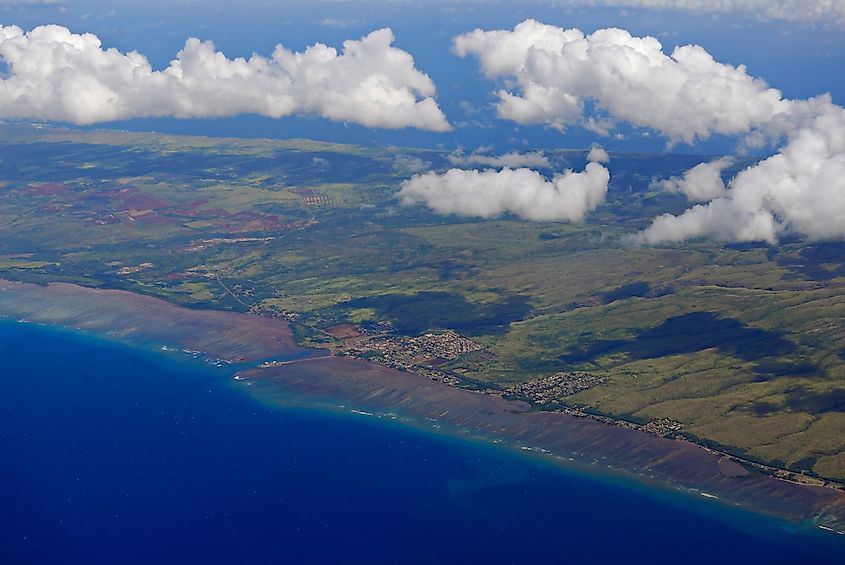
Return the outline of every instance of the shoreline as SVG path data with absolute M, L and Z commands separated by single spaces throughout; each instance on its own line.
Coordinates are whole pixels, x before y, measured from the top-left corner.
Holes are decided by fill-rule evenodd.
M 583 462 L 571 457 L 559 456 L 541 448 L 521 445 L 505 440 L 493 438 L 429 419 L 414 419 L 392 411 L 364 411 L 327 397 L 322 398 L 288 395 L 288 388 L 282 400 L 280 390 L 272 384 L 266 385 L 266 391 L 260 382 L 252 381 L 252 390 L 245 391 L 264 405 L 293 412 L 316 413 L 328 418 L 347 419 L 352 422 L 370 422 L 372 426 L 386 427 L 408 433 L 434 437 L 439 441 L 461 448 L 480 449 L 525 462 L 545 471 L 560 474 L 562 480 L 572 477 L 594 483 L 598 489 L 609 488 L 631 491 L 633 496 L 642 496 L 666 505 L 717 521 L 727 527 L 766 539 L 783 534 L 805 536 L 809 543 L 825 544 L 817 547 L 829 547 L 837 557 L 845 550 L 845 534 L 831 527 L 811 521 L 800 521 L 780 513 L 763 512 L 756 508 L 730 503 L 708 492 L 695 488 L 689 488 L 673 483 L 659 482 L 643 475 L 604 466 L 599 461 Z M 239 387 L 248 384 L 242 382 L 235 385 Z
M 834 488 L 799 483 L 761 473 L 756 467 L 749 473 L 733 457 L 687 440 L 669 439 L 583 415 L 531 410 L 528 403 L 456 388 L 408 371 L 400 371 L 352 357 L 326 356 L 324 350 L 305 349 L 296 344 L 289 326 L 284 320 L 238 313 L 187 309 L 162 300 L 125 291 L 96 289 L 62 282 L 43 286 L 0 279 L 0 314 L 18 320 L 86 331 L 130 345 L 157 344 L 228 364 L 247 383 L 261 383 L 262 393 L 298 395 L 368 414 L 398 413 L 402 418 L 434 422 L 494 443 L 504 442 L 515 449 L 528 450 L 563 464 L 605 470 L 647 486 L 653 485 L 716 499 L 721 505 L 740 508 L 845 536 L 845 492 Z M 266 363 L 266 360 L 286 358 L 282 361 Z M 727 455 L 733 465 L 723 463 Z
M 845 484 L 828 478 L 805 474 L 773 466 L 766 463 L 746 458 L 726 450 L 715 447 L 682 433 L 658 434 L 644 430 L 642 425 L 609 414 L 590 412 L 577 408 L 564 406 L 559 408 L 545 410 L 539 409 L 533 411 L 551 413 L 561 413 L 580 418 L 584 418 L 609 425 L 635 430 L 650 434 L 690 443 L 724 459 L 731 461 L 743 467 L 750 467 L 776 479 L 800 485 L 828 488 L 845 492 Z M 312 357 L 287 361 L 269 361 L 258 366 L 259 370 L 336 357 L 345 357 L 364 360 L 362 357 L 352 356 L 323 355 L 318 357 Z M 475 390 L 459 388 L 479 394 L 489 394 L 488 390 Z M 373 363 L 389 368 L 391 367 L 374 360 Z M 235 380 L 247 380 L 242 376 L 236 376 Z M 406 372 L 420 374 L 412 369 Z M 747 469 L 743 469 L 742 475 L 747 474 Z
M 334 358 L 319 364 L 312 363 L 252 369 L 238 373 L 247 381 L 257 384 L 272 402 L 284 405 L 294 398 L 310 399 L 342 399 L 344 410 L 395 416 L 419 423 L 431 422 L 495 443 L 500 442 L 556 460 L 565 466 L 597 469 L 640 483 L 717 499 L 720 504 L 784 519 L 793 523 L 831 528 L 835 532 L 845 531 L 845 493 L 838 490 L 786 481 L 756 472 L 734 473 L 735 467 L 725 467 L 724 458 L 691 442 L 670 439 L 560 412 L 532 411 L 526 403 L 449 387 L 410 372 L 402 372 L 352 358 Z
M 103 334 L 128 344 L 148 343 L 193 354 L 203 354 L 206 358 L 232 364 L 255 363 L 281 355 L 316 356 L 321 352 L 297 346 L 289 325 L 282 320 L 224 311 L 188 309 L 157 298 L 120 290 L 94 288 L 59 282 L 44 286 L 0 279 L 0 315 L 21 320 L 42 323 Z
M 535 410 L 539 412 L 562 413 L 603 423 L 608 425 L 631 429 L 680 441 L 688 442 L 722 458 L 743 467 L 742 471 L 735 471 L 745 475 L 748 467 L 779 480 L 801 485 L 828 488 L 845 492 L 845 484 L 828 478 L 792 471 L 747 458 L 732 452 L 714 446 L 683 433 L 660 434 L 643 429 L 642 425 L 604 413 L 591 412 L 578 408 L 567 406 L 545 410 L 541 409 Z M 334 356 L 355 358 L 364 360 L 363 356 L 353 356 L 326 355 L 288 361 L 271 361 L 260 364 L 259 368 L 264 369 L 329 358 Z M 471 391 L 480 394 L 491 394 L 490 389 Z M 389 368 L 389 365 L 373 360 L 372 362 Z M 235 376 L 236 380 L 245 380 L 244 376 Z M 422 374 L 412 369 L 408 369 L 411 373 Z

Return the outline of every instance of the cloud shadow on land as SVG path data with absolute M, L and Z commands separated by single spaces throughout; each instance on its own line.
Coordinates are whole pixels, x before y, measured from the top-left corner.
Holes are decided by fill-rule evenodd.
M 345 308 L 371 308 L 377 311 L 380 317 L 390 320 L 395 330 L 402 334 L 417 335 L 431 329 L 451 329 L 471 335 L 503 333 L 511 322 L 523 319 L 532 310 L 527 296 L 512 294 L 503 295 L 501 301 L 485 303 L 471 303 L 459 294 L 444 292 L 420 292 L 412 294 L 391 294 L 359 298 L 340 304 Z
M 755 373 L 764 378 L 789 374 L 815 374 L 820 370 L 809 363 L 775 360 L 770 358 L 791 354 L 796 350 L 795 344 L 784 338 L 782 333 L 746 326 L 741 321 L 731 318 L 723 318 L 711 312 L 700 311 L 669 318 L 658 326 L 640 331 L 634 338 L 626 340 L 597 340 L 583 346 L 576 346 L 559 358 L 567 364 L 576 364 L 590 362 L 602 356 L 617 353 L 624 353 L 633 359 L 652 359 L 666 356 L 697 352 L 713 348 L 746 361 L 756 361 Z
M 845 265 L 842 261 L 842 257 L 845 257 L 845 241 L 833 241 L 829 242 L 820 242 L 808 245 L 802 248 L 798 254 L 780 254 L 775 257 L 779 265 L 815 281 L 825 281 L 840 277 L 845 277 Z
M 642 281 L 636 281 L 631 283 L 623 285 L 610 291 L 606 292 L 601 295 L 601 299 L 604 304 L 608 304 L 616 301 L 634 297 L 645 298 L 655 298 L 674 293 L 674 287 L 669 286 L 653 289 L 648 282 Z
M 837 389 L 822 391 L 814 391 L 802 385 L 786 392 L 783 405 L 768 401 L 753 402 L 750 406 L 750 410 L 754 415 L 762 417 L 772 413 L 780 412 L 785 408 L 791 411 L 818 414 L 837 412 L 845 412 L 845 390 Z

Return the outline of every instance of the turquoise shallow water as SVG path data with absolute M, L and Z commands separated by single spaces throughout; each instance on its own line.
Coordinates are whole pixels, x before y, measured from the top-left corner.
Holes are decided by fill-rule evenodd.
M 841 563 L 845 548 L 839 541 L 768 519 L 662 494 L 655 495 L 569 473 L 493 448 L 384 424 L 362 416 L 342 416 L 304 410 L 282 410 L 262 404 L 235 386 L 225 372 L 175 355 L 132 349 L 87 336 L 0 320 L 0 563 L 128 563 L 356 561 L 407 562 L 453 561 L 491 563 L 554 561 L 705 563 L 724 562 Z

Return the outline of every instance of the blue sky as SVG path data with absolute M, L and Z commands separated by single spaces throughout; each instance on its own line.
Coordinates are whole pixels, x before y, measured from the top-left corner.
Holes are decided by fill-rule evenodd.
M 91 32 L 99 36 L 105 47 L 141 51 L 156 68 L 164 68 L 191 35 L 212 41 L 228 56 L 269 55 L 278 42 L 295 51 L 319 41 L 339 48 L 344 39 L 356 39 L 377 28 L 390 27 L 396 35 L 395 45 L 413 55 L 417 68 L 430 76 L 437 86 L 437 102 L 456 129 L 443 133 L 414 130 L 381 130 L 309 117 L 266 118 L 252 115 L 220 119 L 175 120 L 170 118 L 136 119 L 107 126 L 214 135 L 305 137 L 350 142 L 472 149 L 484 145 L 506 148 L 585 147 L 598 140 L 611 150 L 662 151 L 667 141 L 657 134 L 645 138 L 637 131 L 624 130 L 626 139 L 603 138 L 575 126 L 562 133 L 544 126 L 526 126 L 498 119 L 493 108 L 495 83 L 480 76 L 476 60 L 452 55 L 451 38 L 478 27 L 486 29 L 509 29 L 529 17 L 566 28 L 577 27 L 587 33 L 603 27 L 621 27 L 636 35 L 657 36 L 668 53 L 675 45 L 700 44 L 720 62 L 746 65 L 749 73 L 782 90 L 787 98 L 804 98 L 830 91 L 836 104 L 845 103 L 845 30 L 835 25 L 758 20 L 744 13 L 711 13 L 623 8 L 558 7 L 546 2 L 267 2 L 252 0 L 233 2 L 163 2 L 159 0 L 112 2 L 84 0 L 77 2 L 44 3 L 16 2 L 0 7 L 0 21 L 27 29 L 46 23 L 59 23 L 76 33 Z M 735 139 L 716 136 L 693 147 L 679 143 L 673 150 L 698 153 L 730 152 L 735 146 Z M 479 110 L 468 114 L 467 107 Z

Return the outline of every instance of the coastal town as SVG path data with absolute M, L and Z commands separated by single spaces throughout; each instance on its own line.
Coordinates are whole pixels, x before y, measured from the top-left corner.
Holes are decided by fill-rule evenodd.
M 582 391 L 607 384 L 607 377 L 584 371 L 565 371 L 530 380 L 505 388 L 494 388 L 489 385 L 468 380 L 462 375 L 443 367 L 470 354 L 481 355 L 489 360 L 495 357 L 483 345 L 452 330 L 425 333 L 415 337 L 398 335 L 385 322 L 372 322 L 365 324 L 343 323 L 320 330 L 327 340 L 319 346 L 327 351 L 327 355 L 310 360 L 334 356 L 345 356 L 363 359 L 396 369 L 415 373 L 450 386 L 470 389 L 476 392 L 526 402 L 538 410 L 559 412 L 572 416 L 589 419 L 609 425 L 639 431 L 673 440 L 691 442 L 720 457 L 720 470 L 727 476 L 745 477 L 750 469 L 790 482 L 843 490 L 843 485 L 837 482 L 775 467 L 704 445 L 683 433 L 683 423 L 667 418 L 657 418 L 641 423 L 589 411 L 576 403 L 567 403 L 566 399 Z M 299 315 L 292 312 L 272 312 L 272 316 L 294 321 L 299 320 Z M 262 364 L 262 369 L 309 360 L 293 361 L 269 361 Z M 265 316 L 271 313 L 261 312 Z
M 428 333 L 415 337 L 407 337 L 393 334 L 385 324 L 365 326 L 343 324 L 323 330 L 336 341 L 328 346 L 333 354 L 367 359 L 395 369 L 416 372 L 434 380 L 453 386 L 460 386 L 463 380 L 451 372 L 438 368 L 459 358 L 468 353 L 484 350 L 480 344 L 451 330 L 435 333 Z
M 452 330 L 427 332 L 419 336 L 403 336 L 396 333 L 390 324 L 378 320 L 361 324 L 344 323 L 329 326 L 317 332 L 325 339 L 310 345 L 328 350 L 326 356 L 345 356 L 363 359 L 396 369 L 415 373 L 450 386 L 469 389 L 479 393 L 527 402 L 537 410 L 561 412 L 571 416 L 593 420 L 612 426 L 639 431 L 673 440 L 691 442 L 731 463 L 731 469 L 751 469 L 790 482 L 843 490 L 845 486 L 838 482 L 780 468 L 705 445 L 684 432 L 682 422 L 667 418 L 659 418 L 638 422 L 595 412 L 566 399 L 580 392 L 608 384 L 608 379 L 604 375 L 583 371 L 564 371 L 526 381 L 504 388 L 500 388 L 472 380 L 449 366 L 460 365 L 471 354 L 487 361 L 494 359 L 495 355 L 478 342 Z M 283 318 L 290 322 L 301 322 L 301 316 L 298 312 L 252 307 L 251 313 L 263 316 Z M 268 361 L 261 367 L 270 367 L 288 362 Z
M 519 384 L 507 389 L 508 395 L 529 400 L 534 404 L 545 406 L 553 406 L 561 404 L 562 399 L 606 382 L 607 378 L 581 371 L 573 372 L 559 372 L 549 376 L 536 379 Z
M 658 436 L 676 438 L 683 427 L 680 422 L 664 418 L 652 420 L 642 424 L 585 411 L 580 406 L 567 404 L 565 399 L 578 393 L 607 383 L 607 377 L 583 371 L 565 371 L 519 383 L 507 388 L 498 388 L 472 380 L 447 366 L 471 353 L 489 360 L 495 357 L 481 344 L 452 330 L 425 333 L 419 336 L 411 337 L 396 334 L 388 323 L 373 322 L 365 324 L 337 324 L 320 331 L 328 339 L 318 346 L 327 350 L 330 356 L 345 356 L 363 359 L 399 370 L 413 372 L 449 386 L 467 388 L 478 392 L 526 402 L 538 409 L 561 412 L 629 429 L 635 429 Z M 272 315 L 294 321 L 300 319 L 297 314 L 290 312 L 273 312 Z M 268 361 L 262 367 L 270 367 L 288 362 Z

